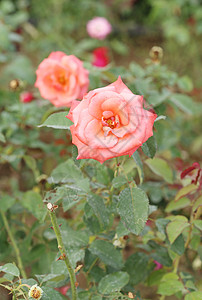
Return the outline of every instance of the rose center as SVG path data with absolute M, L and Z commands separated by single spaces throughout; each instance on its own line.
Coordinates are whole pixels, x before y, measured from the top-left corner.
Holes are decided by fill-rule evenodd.
M 66 79 L 65 75 L 59 75 L 58 80 L 58 81 L 61 85 L 65 85 L 66 83 Z
M 102 117 L 102 123 L 103 127 L 108 127 L 112 129 L 119 127 L 119 118 L 116 114 L 116 116 L 112 116 L 108 118 Z

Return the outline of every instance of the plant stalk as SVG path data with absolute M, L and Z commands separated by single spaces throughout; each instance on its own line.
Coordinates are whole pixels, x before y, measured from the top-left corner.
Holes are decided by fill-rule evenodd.
M 2 218 L 7 232 L 10 239 L 10 240 L 15 252 L 18 265 L 19 268 L 22 276 L 25 280 L 27 277 L 26 272 L 25 272 L 21 258 L 19 249 L 13 235 L 9 226 L 9 224 L 5 214 L 2 210 L 1 212 L 0 210 Z
M 51 220 L 56 236 L 58 244 L 58 248 L 60 251 L 62 258 L 64 261 L 68 270 L 70 278 L 72 294 L 72 300 L 77 300 L 76 281 L 75 273 L 71 265 L 68 257 L 66 251 L 62 238 L 62 236 L 60 230 L 55 213 L 55 211 L 49 210 L 49 213 Z

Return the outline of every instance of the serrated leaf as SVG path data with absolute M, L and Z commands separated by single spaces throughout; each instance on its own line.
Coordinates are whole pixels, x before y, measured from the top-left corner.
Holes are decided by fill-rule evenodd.
M 184 197 L 182 198 L 177 201 L 174 200 L 170 202 L 167 206 L 165 210 L 166 212 L 170 212 L 176 210 L 178 210 L 184 208 L 188 206 L 190 206 L 191 202 L 188 198 Z
M 171 244 L 175 241 L 178 236 L 182 233 L 184 229 L 190 226 L 186 217 L 182 216 L 177 216 L 173 218 L 173 220 L 169 223 L 168 224 L 166 229 L 168 236 L 168 238 Z
M 65 112 L 58 112 L 50 115 L 43 124 L 42 124 L 37 127 L 49 127 L 57 129 L 69 129 L 70 127 L 73 123 L 68 119 L 66 117 L 68 113 L 67 111 Z
M 98 287 L 98 291 L 103 294 L 109 294 L 116 291 L 119 291 L 128 283 L 129 279 L 129 275 L 125 272 L 120 272 L 122 271 L 118 272 L 117 272 L 109 274 L 102 278 L 102 279 L 99 283 Z
M 155 174 L 160 176 L 164 178 L 165 181 L 171 184 L 173 183 L 173 175 L 172 171 L 170 167 L 166 161 L 160 158 L 154 158 L 152 159 L 147 159 L 145 162 L 149 167 Z
M 135 151 L 132 155 L 133 158 L 137 167 L 138 172 L 140 180 L 140 184 L 142 184 L 144 179 L 143 165 L 139 154 L 138 151 Z
M 133 189 L 126 188 L 120 193 L 119 198 L 118 207 L 117 207 L 119 214 L 120 214 L 122 223 L 124 224 L 126 228 L 135 234 L 139 234 L 143 229 L 147 220 L 148 216 L 149 202 L 148 198 L 145 192 L 142 190 L 138 188 L 131 188 Z
M 4 272 L 8 274 L 10 274 L 17 277 L 20 275 L 20 271 L 19 270 L 15 265 L 11 263 L 8 263 L 2 266 L 0 266 L 0 272 Z
M 123 266 L 123 262 L 121 252 L 114 247 L 113 244 L 103 240 L 96 240 L 92 242 L 89 248 L 89 251 L 93 254 L 99 257 L 105 264 L 110 266 L 118 270 L 122 268 Z
M 155 155 L 157 148 L 156 140 L 155 140 L 154 136 L 152 136 L 144 143 L 143 143 L 142 147 L 141 145 L 142 150 L 145 154 L 147 156 L 150 158 L 153 158 Z

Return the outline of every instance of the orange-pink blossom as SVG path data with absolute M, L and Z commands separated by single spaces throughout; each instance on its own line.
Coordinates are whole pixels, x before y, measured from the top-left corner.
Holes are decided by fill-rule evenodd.
M 149 137 L 153 135 L 153 125 L 157 115 L 143 108 L 143 96 L 133 94 L 122 81 L 120 76 L 117 81 L 105 87 L 96 89 L 85 95 L 82 101 L 74 101 L 67 117 L 74 123 L 70 128 L 72 135 L 72 141 L 78 148 L 78 155 L 77 159 L 87 159 L 91 158 L 97 160 L 102 163 L 106 160 L 118 156 L 127 155 L 131 156 Z

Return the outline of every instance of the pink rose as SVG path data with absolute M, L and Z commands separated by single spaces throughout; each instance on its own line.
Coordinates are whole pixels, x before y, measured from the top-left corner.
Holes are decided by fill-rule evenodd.
M 83 63 L 76 57 L 73 55 L 67 55 L 62 52 L 58 51 L 56 52 L 52 52 L 47 59 L 44 59 L 39 66 L 36 72 L 37 78 L 35 85 L 39 90 L 43 98 L 47 99 L 54 105 L 58 107 L 62 106 L 66 106 L 70 107 L 73 100 L 77 99 L 81 99 L 88 89 L 89 81 L 88 76 L 89 72 L 83 67 Z
M 92 91 L 85 95 L 82 101 L 74 101 L 67 117 L 74 123 L 70 128 L 72 135 L 72 141 L 78 148 L 78 155 L 77 159 L 87 159 L 91 158 L 97 160 L 102 163 L 106 160 L 118 156 L 127 155 L 131 156 L 149 137 L 153 135 L 152 128 L 157 115 L 143 108 L 143 96 L 135 95 L 129 90 L 119 77 L 117 81 L 103 88 L 99 88 Z
M 22 92 L 20 95 L 20 101 L 23 103 L 27 103 L 33 101 L 34 99 L 33 93 L 25 91 L 26 92 Z
M 100 47 L 96 49 L 93 52 L 93 62 L 92 64 L 97 67 L 105 67 L 109 62 L 108 52 L 108 48 L 104 47 Z
M 87 31 L 90 37 L 101 40 L 105 39 L 107 35 L 111 33 L 112 29 L 111 25 L 108 21 L 108 20 L 103 17 L 95 17 L 87 23 Z

